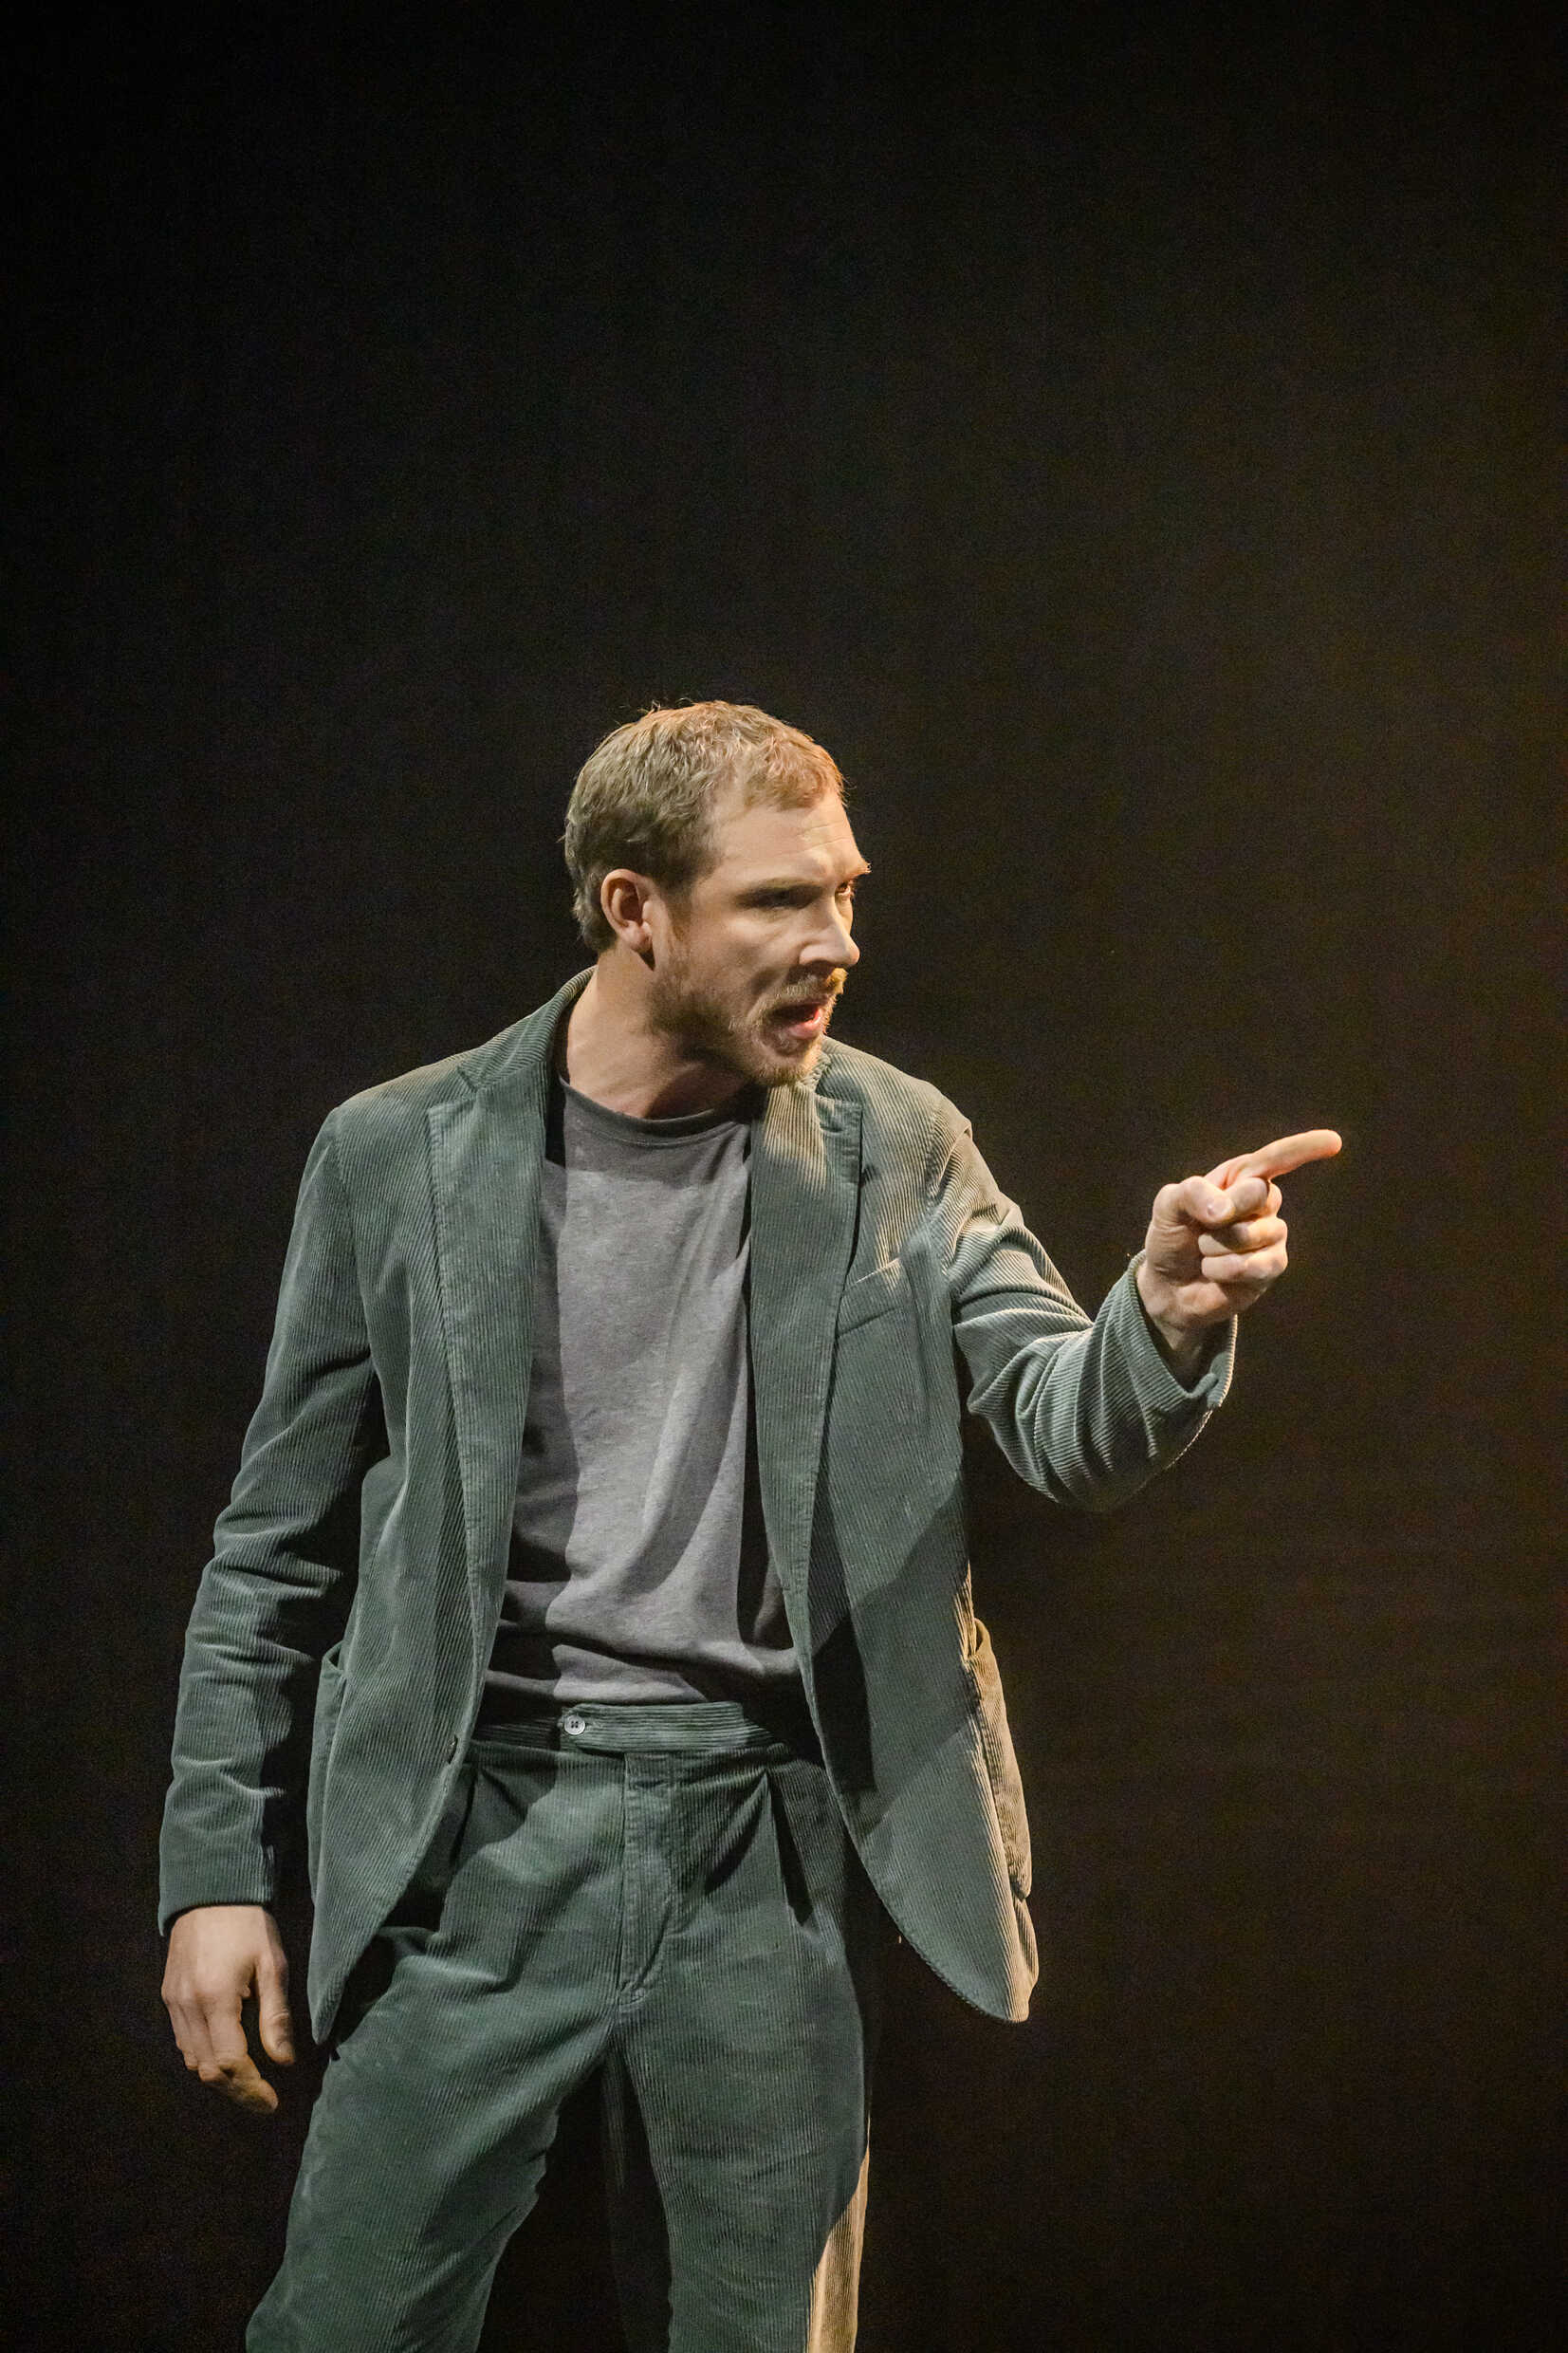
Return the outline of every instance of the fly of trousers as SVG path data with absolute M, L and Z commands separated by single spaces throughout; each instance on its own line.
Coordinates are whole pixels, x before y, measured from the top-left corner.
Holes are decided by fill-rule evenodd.
M 612 2250 L 631 2353 L 846 2353 L 853 2344 L 878 1980 L 890 1928 L 843 1829 L 823 1767 L 725 1702 L 579 1708 L 504 1724 L 473 1740 L 449 1813 L 417 1877 L 356 1974 L 306 2140 L 281 2270 L 249 2325 L 249 2353 L 472 2353 L 500 2253 L 533 2203 L 563 2103 L 592 2074 L 602 2075 Z

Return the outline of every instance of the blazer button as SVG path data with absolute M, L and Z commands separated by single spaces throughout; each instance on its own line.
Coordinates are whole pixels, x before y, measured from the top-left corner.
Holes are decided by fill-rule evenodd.
M 446 1761 L 450 1764 L 457 1755 L 459 1745 L 459 1740 L 455 1734 L 450 1739 L 446 1753 Z

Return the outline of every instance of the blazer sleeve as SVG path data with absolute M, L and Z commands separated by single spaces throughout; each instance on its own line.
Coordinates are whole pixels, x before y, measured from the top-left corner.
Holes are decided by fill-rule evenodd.
M 349 1214 L 334 1139 L 334 1114 L 314 1141 L 302 1182 L 260 1402 L 248 1432 L 231 1501 L 216 1524 L 213 1557 L 202 1576 L 187 1634 L 161 1845 L 160 1925 L 197 1903 L 273 1901 L 281 1859 L 296 1828 L 307 1761 L 311 1712 L 321 1656 L 342 1632 L 357 1573 L 360 1489 L 367 1468 L 387 1450 L 379 1392 L 372 1362 Z
M 1220 1329 L 1197 1376 L 1186 1384 L 1171 1369 L 1137 1294 L 1134 1259 L 1090 1320 L 1013 1204 L 1001 1193 L 965 1125 L 953 1143 L 937 1184 L 936 1215 L 946 1258 L 954 1336 L 968 1377 L 968 1408 L 987 1421 L 1006 1459 L 1024 1480 L 1058 1500 L 1105 1510 L 1133 1493 L 1190 1446 L 1228 1388 L 1233 1360 L 1235 1322 Z

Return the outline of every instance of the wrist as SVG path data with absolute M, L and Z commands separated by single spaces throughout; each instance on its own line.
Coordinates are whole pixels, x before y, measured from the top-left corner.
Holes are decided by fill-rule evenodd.
M 1182 1315 L 1176 1304 L 1174 1288 L 1152 1270 L 1148 1257 L 1142 1256 L 1134 1270 L 1134 1285 L 1145 1317 L 1168 1364 L 1178 1377 L 1186 1380 L 1200 1367 L 1207 1350 L 1207 1327 Z

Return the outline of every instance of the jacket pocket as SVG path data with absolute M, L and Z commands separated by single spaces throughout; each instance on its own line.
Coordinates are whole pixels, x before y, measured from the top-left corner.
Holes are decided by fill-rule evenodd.
M 837 1320 L 838 1332 L 841 1336 L 895 1307 L 909 1295 L 908 1279 L 901 1262 L 894 1258 L 851 1282 L 841 1294 Z

